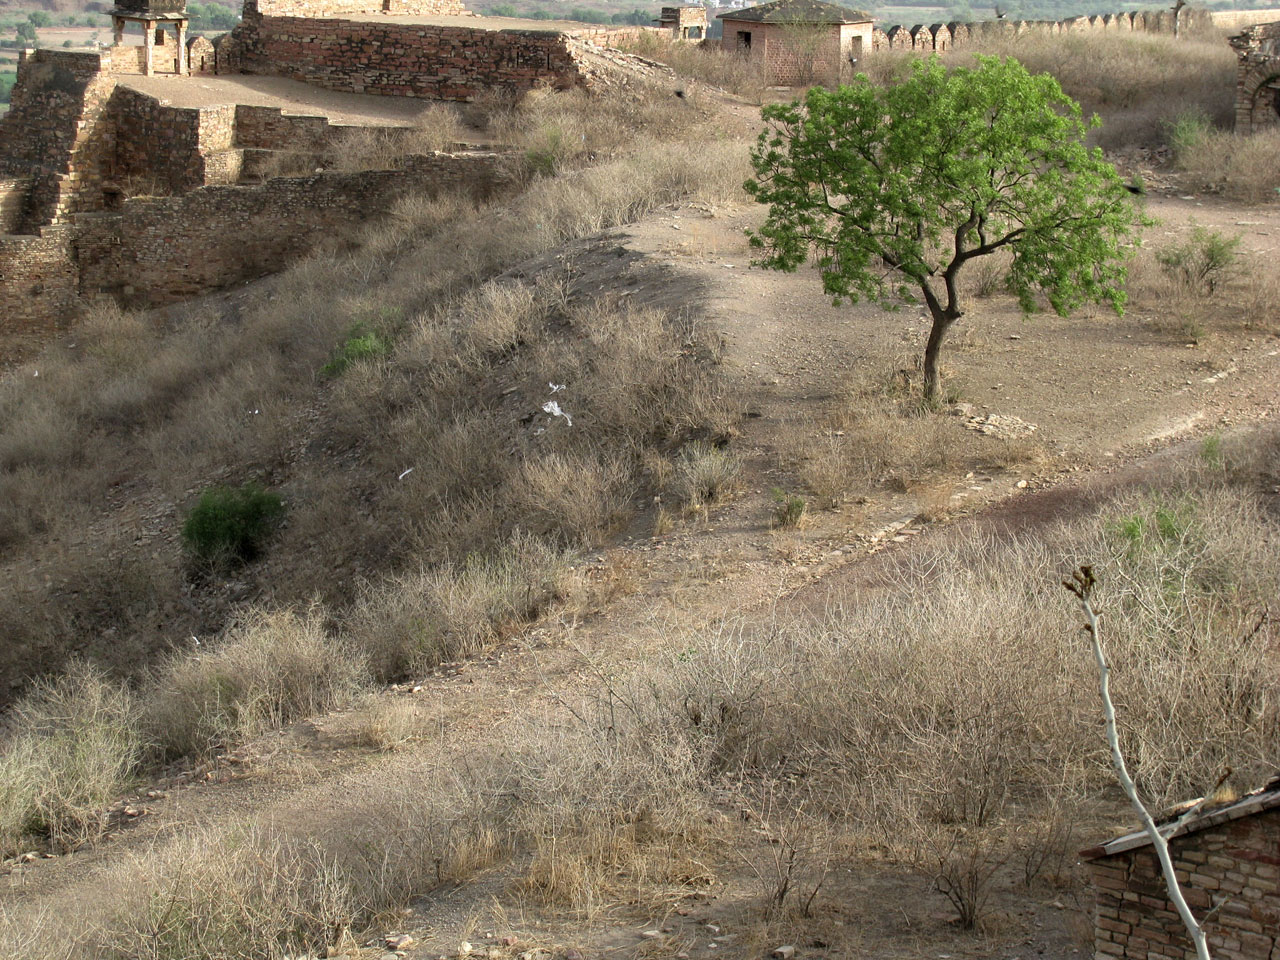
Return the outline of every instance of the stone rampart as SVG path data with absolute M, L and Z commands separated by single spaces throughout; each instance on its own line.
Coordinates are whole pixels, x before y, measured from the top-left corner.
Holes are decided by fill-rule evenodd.
M 8 338 L 50 332 L 73 310 L 78 298 L 78 273 L 71 251 L 72 229 L 68 224 L 41 228 L 39 233 L 30 235 L 0 235 L 0 334 Z
M 583 82 L 584 75 L 570 48 L 571 34 L 533 30 L 491 30 L 454 26 L 351 20 L 265 16 L 251 17 L 247 16 L 235 32 L 240 48 L 240 66 L 245 72 L 281 75 L 331 89 L 351 92 L 460 101 L 470 100 L 484 89 L 524 91 L 544 82 L 566 89 Z
M 1252 26 L 1271 22 L 1280 21 L 1280 8 L 1270 8 L 1242 11 L 1213 11 L 1212 16 L 1212 21 L 1215 27 L 1228 32 L 1237 31 Z
M 466 9 L 461 0 L 246 0 L 245 13 L 254 13 L 269 16 L 281 16 L 323 18 L 386 13 L 395 15 L 416 16 L 475 16 L 472 12 Z
M 207 186 L 180 196 L 124 199 L 119 210 L 79 214 L 66 223 L 42 228 L 36 235 L 0 236 L 0 337 L 52 329 L 83 300 L 109 295 L 133 306 L 146 307 L 175 302 L 275 272 L 322 243 L 351 234 L 359 224 L 384 216 L 406 194 L 468 193 L 483 197 L 505 188 L 510 182 L 504 155 L 490 153 L 427 155 L 407 158 L 401 169 L 274 179 L 258 186 Z
M 873 30 L 872 41 L 873 49 L 893 49 L 943 52 L 949 49 L 1032 36 L 1049 36 L 1067 33 L 1090 33 L 1136 31 L 1173 34 L 1177 32 L 1200 33 L 1214 29 L 1217 15 L 1198 8 L 1184 8 L 1178 15 L 1176 28 L 1173 10 L 1133 12 L 1077 17 L 1054 21 L 994 20 L 964 24 L 957 22 L 943 24 L 891 25 Z

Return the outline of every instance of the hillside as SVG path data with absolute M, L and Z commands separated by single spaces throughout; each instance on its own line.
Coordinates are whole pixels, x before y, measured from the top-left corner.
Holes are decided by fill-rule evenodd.
M 1228 136 L 1205 129 L 1172 165 L 1165 123 L 1190 101 L 1215 118 L 1230 106 L 1234 57 L 1214 44 L 1154 42 L 1163 57 L 1135 67 L 1130 44 L 1034 50 L 1106 120 L 1097 141 L 1145 193 L 1149 225 L 1131 268 L 1128 311 L 1024 316 L 994 261 L 964 277 L 970 306 L 948 349 L 946 404 L 922 405 L 917 361 L 927 329 L 921 309 L 831 305 L 810 268 L 789 275 L 754 269 L 745 233 L 764 217 L 742 190 L 759 105 L 680 74 L 688 51 L 646 49 L 678 70 L 618 75 L 594 93 L 536 90 L 517 104 L 494 97 L 462 109 L 472 134 L 512 147 L 520 189 L 488 200 L 409 196 L 354 237 L 339 237 L 279 275 L 150 313 L 102 304 L 45 350 L 11 365 L 0 384 L 0 624 L 11 727 L 0 765 L 0 836 L 9 882 L 0 894 L 0 958 L 16 960 L 147 957 L 763 957 L 789 945 L 795 957 L 1084 957 L 1092 950 L 1091 891 L 1074 852 L 1128 822 L 1106 770 L 1089 659 L 1059 580 L 1079 562 L 1102 570 L 1120 707 L 1146 792 L 1161 804 L 1192 796 L 1230 766 L 1232 789 L 1254 788 L 1277 766 L 1274 588 L 1280 581 L 1280 272 L 1273 257 L 1280 205 L 1256 200 L 1271 172 L 1199 160 Z M 187 519 L 217 489 L 237 491 L 279 519 L 242 545 L 202 548 Z M 1210 285 L 1181 269 L 1210 236 L 1239 238 Z M 718 62 L 717 84 L 759 94 L 764 84 Z M 868 69 L 891 77 L 904 61 L 889 55 Z M 62 766 L 38 765 L 51 743 Z

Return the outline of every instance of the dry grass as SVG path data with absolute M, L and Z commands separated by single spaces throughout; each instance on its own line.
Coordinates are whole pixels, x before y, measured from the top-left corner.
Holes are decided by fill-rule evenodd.
M 207 652 L 198 651 L 173 657 L 160 670 L 147 696 L 143 718 L 155 743 L 166 757 L 200 756 L 347 703 L 359 691 L 364 679 L 363 661 L 326 633 L 324 612 L 315 607 L 304 614 L 290 612 L 251 612 Z
M 639 463 L 646 448 L 670 457 L 687 438 L 727 435 L 732 414 L 717 392 L 713 357 L 685 319 L 567 297 L 562 283 L 486 282 L 521 262 L 694 193 L 709 200 L 738 196 L 746 173 L 746 146 L 718 136 L 700 105 L 686 100 L 672 118 L 670 91 L 631 90 L 617 100 L 541 93 L 503 109 L 513 134 L 535 138 L 552 125 L 586 134 L 587 151 L 567 153 L 561 176 L 537 177 L 520 196 L 478 207 L 471 199 L 406 197 L 390 221 L 365 231 L 362 248 L 319 252 L 229 307 L 212 301 L 155 317 L 97 306 L 72 339 L 0 381 L 0 625 L 9 641 L 0 653 L 0 687 L 36 670 L 56 669 L 73 645 L 116 673 L 138 673 L 173 636 L 211 636 L 238 592 L 304 608 L 315 592 L 338 613 L 359 599 L 361 580 L 498 550 L 515 528 L 540 530 L 561 543 L 599 540 L 628 512 L 624 497 L 641 488 Z M 189 581 L 169 540 L 200 488 L 257 481 L 285 496 L 289 521 L 266 559 L 237 573 L 237 582 Z M 358 361 L 333 378 L 318 375 L 356 327 L 378 334 L 388 354 Z M 543 496 L 557 464 L 598 463 L 592 490 Z M 569 385 L 559 399 L 576 426 L 542 415 L 548 381 Z
M 929 410 L 920 393 L 920 379 L 913 362 L 883 380 L 873 380 L 851 386 L 820 426 L 797 432 L 789 455 L 798 462 L 800 477 L 822 506 L 832 506 L 885 489 L 897 492 L 928 487 L 935 477 L 959 471 L 999 468 L 1042 459 L 1045 453 L 1033 439 L 1001 439 L 968 430 L 960 418 Z
M 1080 102 L 1086 115 L 1097 113 L 1104 125 L 1092 135 L 1095 142 L 1107 150 L 1164 144 L 1168 125 L 1178 114 L 1190 110 L 1201 112 L 1217 126 L 1228 127 L 1233 117 L 1236 59 L 1229 46 L 1217 37 L 1180 38 L 1139 32 L 1132 33 L 1026 36 L 961 47 L 945 54 L 946 62 L 967 65 L 974 54 L 1015 57 L 1032 73 L 1052 73 L 1067 94 Z M 879 83 L 904 78 L 915 53 L 887 49 L 866 55 L 858 67 Z
M 95 835 L 103 823 L 103 809 L 128 786 L 143 755 L 144 745 L 139 729 L 139 710 L 132 694 L 90 667 L 76 665 L 58 679 L 35 686 L 13 709 L 0 749 L 0 857 L 20 852 L 33 836 L 45 837 L 57 847 L 73 847 Z
M 1274 160 L 1280 153 L 1280 130 L 1272 129 L 1246 135 L 1211 129 L 1205 129 L 1182 146 L 1177 155 L 1178 164 L 1197 188 L 1219 192 L 1232 199 L 1250 203 L 1259 203 L 1280 198 L 1280 169 Z
M 679 76 L 728 91 L 754 103 L 761 103 L 767 84 L 767 79 L 761 63 L 722 49 L 718 43 L 706 46 L 675 41 L 655 34 L 642 34 L 632 43 L 623 47 L 627 51 L 668 65 Z

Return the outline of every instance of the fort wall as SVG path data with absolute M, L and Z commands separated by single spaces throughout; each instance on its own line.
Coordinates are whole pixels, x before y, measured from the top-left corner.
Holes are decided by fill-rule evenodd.
M 1029 36 L 1046 36 L 1066 34 L 1136 31 L 1173 34 L 1177 32 L 1202 33 L 1215 29 L 1215 15 L 1203 9 L 1185 8 L 1178 14 L 1175 30 L 1175 13 L 1171 10 L 1133 12 L 1077 17 L 1054 21 L 994 20 L 965 23 L 954 22 L 929 24 L 877 26 L 872 33 L 872 49 L 907 49 L 938 51 Z
M 476 16 L 471 11 L 467 10 L 460 0 L 249 0 L 245 5 L 246 16 L 251 12 L 268 16 L 325 18 L 357 15 L 386 14 L 413 16 Z
M 272 16 L 247 17 L 237 29 L 240 66 L 246 72 L 279 75 L 339 91 L 460 101 L 469 100 L 486 88 L 524 92 L 542 81 L 565 89 L 583 81 L 583 74 L 570 48 L 570 35 L 546 31 L 487 30 L 453 26 Z
M 116 210 L 81 214 L 31 235 L 0 235 L 0 337 L 53 328 L 83 300 L 109 295 L 131 306 L 149 307 L 179 301 L 278 271 L 319 245 L 350 234 L 362 223 L 387 215 L 397 200 L 407 194 L 468 193 L 482 198 L 507 187 L 510 182 L 504 155 L 491 153 L 425 155 L 407 158 L 401 169 L 274 179 L 257 186 L 206 186 L 180 196 L 129 198 Z M 19 191 L 16 181 L 0 181 L 0 203 L 6 202 L 4 190 Z

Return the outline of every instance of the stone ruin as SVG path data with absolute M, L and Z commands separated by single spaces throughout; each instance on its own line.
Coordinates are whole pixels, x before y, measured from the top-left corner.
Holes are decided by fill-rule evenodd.
M 1229 40 L 1238 57 L 1237 88 L 1235 107 L 1235 125 L 1237 131 L 1249 133 L 1280 124 L 1280 21 L 1254 26 Z
M 659 19 L 653 22 L 659 30 L 670 35 L 671 39 L 699 41 L 706 39 L 708 30 L 708 22 L 706 8 L 701 5 L 687 5 L 689 6 L 667 7 L 661 8 Z

